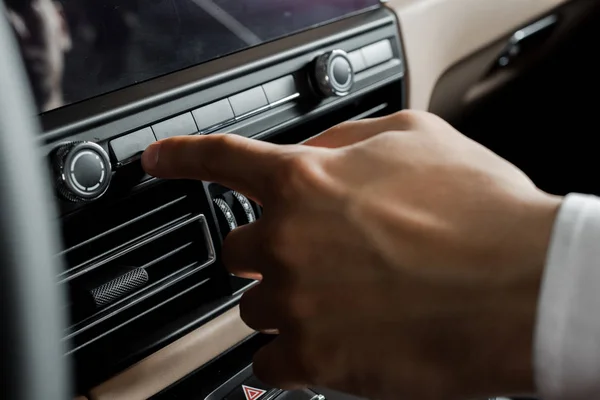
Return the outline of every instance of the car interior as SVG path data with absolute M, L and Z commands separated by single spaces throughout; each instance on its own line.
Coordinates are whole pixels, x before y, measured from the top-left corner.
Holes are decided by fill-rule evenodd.
M 600 37 L 600 2 L 593 0 L 152 0 L 4 0 L 0 29 L 0 309 L 2 399 L 159 400 L 191 399 L 208 400 L 346 400 L 354 397 L 319 387 L 287 392 L 264 384 L 252 374 L 252 356 L 273 337 L 251 330 L 240 319 L 238 304 L 242 294 L 259 282 L 231 276 L 221 264 L 221 246 L 228 232 L 261 218 L 261 207 L 241 194 L 214 183 L 182 180 L 164 181 L 145 175 L 139 156 L 152 142 L 174 136 L 225 133 L 281 144 L 298 144 L 341 122 L 388 115 L 407 108 L 430 111 L 524 170 L 541 189 L 555 194 L 600 193 L 600 184 L 593 172 L 598 164 L 594 142 L 600 64 L 594 50 Z

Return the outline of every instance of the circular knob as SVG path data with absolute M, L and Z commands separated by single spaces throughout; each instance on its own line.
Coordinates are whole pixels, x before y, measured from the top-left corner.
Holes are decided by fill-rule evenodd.
M 314 79 L 317 87 L 321 94 L 328 97 L 335 96 L 344 96 L 349 94 L 354 84 L 354 71 L 347 53 L 341 50 L 334 50 L 318 57 L 315 62 Z
M 220 198 L 213 199 L 213 201 L 217 207 L 215 209 L 217 216 L 219 227 L 223 236 L 224 237 L 238 227 L 238 224 L 234 214 L 231 208 L 227 203 L 227 202 Z
M 243 195 L 239 193 L 234 191 L 232 193 L 235 200 L 233 210 L 236 216 L 243 216 L 244 220 L 244 224 L 248 224 L 252 223 L 256 221 L 256 215 L 252 206 L 248 198 Z
M 84 202 L 96 200 L 102 196 L 108 188 L 112 173 L 109 157 L 102 147 L 92 142 L 72 142 L 58 147 L 54 152 L 52 157 L 56 188 L 60 196 L 66 200 L 73 202 Z

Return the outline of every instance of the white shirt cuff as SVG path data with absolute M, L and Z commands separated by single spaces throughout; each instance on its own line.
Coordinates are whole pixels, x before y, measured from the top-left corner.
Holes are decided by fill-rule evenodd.
M 541 290 L 535 338 L 534 361 L 537 389 L 543 400 L 581 400 L 600 399 L 600 197 L 573 194 L 566 197 L 556 220 L 550 246 Z

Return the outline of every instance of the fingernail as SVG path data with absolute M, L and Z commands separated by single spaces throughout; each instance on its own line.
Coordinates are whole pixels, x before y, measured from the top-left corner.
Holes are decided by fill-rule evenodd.
M 142 164 L 145 169 L 154 169 L 158 165 L 160 149 L 160 143 L 155 143 L 150 146 L 146 149 L 142 155 Z

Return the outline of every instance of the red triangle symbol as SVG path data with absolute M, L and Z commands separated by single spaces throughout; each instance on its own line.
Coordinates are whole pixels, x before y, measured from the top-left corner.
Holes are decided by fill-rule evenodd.
M 266 390 L 259 389 L 251 387 L 244 385 L 242 385 L 242 389 L 243 389 L 246 400 L 256 400 L 266 393 Z

